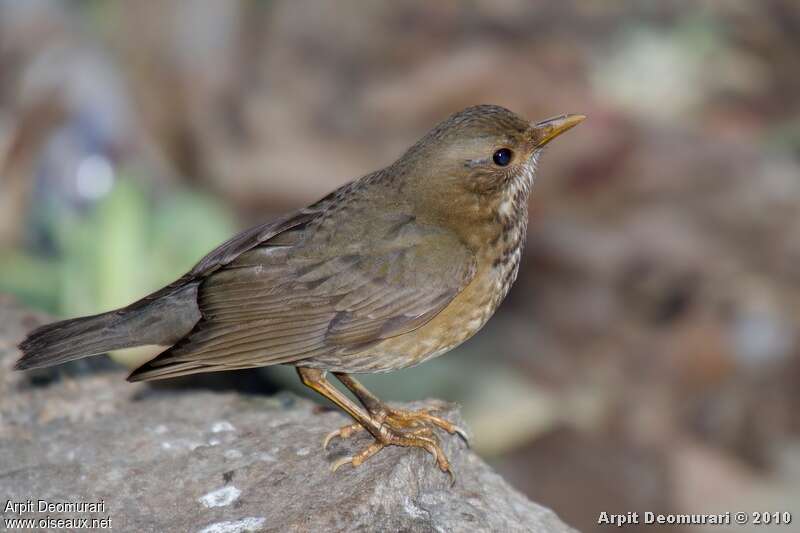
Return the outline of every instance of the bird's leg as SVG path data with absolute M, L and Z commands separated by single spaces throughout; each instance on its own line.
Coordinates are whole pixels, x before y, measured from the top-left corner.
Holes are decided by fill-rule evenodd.
M 418 440 L 416 444 L 400 444 L 407 446 L 423 447 L 434 455 L 440 468 L 452 476 L 447 460 L 438 444 L 438 440 L 434 433 L 434 428 L 438 427 L 452 434 L 457 434 L 468 444 L 466 432 L 461 428 L 442 418 L 431 414 L 436 409 L 428 408 L 415 411 L 390 407 L 379 399 L 353 377 L 347 374 L 334 372 L 337 379 L 349 389 L 355 395 L 374 421 L 391 434 L 403 436 Z M 324 443 L 325 449 L 335 437 L 346 438 L 367 428 L 363 425 L 356 423 L 344 427 L 330 433 L 326 437 Z M 384 442 L 381 436 L 376 436 L 373 432 L 376 441 L 373 445 L 362 453 L 372 455 L 386 445 L 398 443 L 394 442 Z M 431 451 L 432 443 L 436 452 Z
M 468 446 L 468 436 L 463 429 L 440 417 L 430 414 L 438 410 L 434 408 L 427 408 L 415 411 L 390 407 L 384 403 L 359 382 L 349 374 L 333 372 L 337 379 L 351 391 L 374 418 L 395 428 L 429 428 L 433 426 L 441 428 L 451 434 L 458 434 Z M 326 442 L 337 435 L 345 439 L 359 430 L 355 428 L 342 428 L 340 433 L 331 434 Z
M 330 383 L 325 376 L 325 371 L 298 366 L 297 371 L 303 383 L 336 404 L 354 419 L 358 425 L 369 432 L 376 441 L 356 455 L 351 457 L 346 457 L 336 462 L 333 466 L 334 472 L 343 465 L 349 463 L 357 467 L 387 445 L 395 445 L 407 447 L 418 447 L 426 450 L 434 456 L 440 469 L 452 475 L 450 471 L 449 464 L 435 437 L 428 428 L 423 427 L 403 432 L 384 423 L 370 413 L 366 412 Z M 351 429 L 346 432 L 347 436 L 359 430 Z M 353 428 L 355 425 L 344 428 Z

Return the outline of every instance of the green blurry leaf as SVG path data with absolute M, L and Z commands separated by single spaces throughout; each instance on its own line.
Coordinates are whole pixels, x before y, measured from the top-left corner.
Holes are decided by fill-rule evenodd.
M 147 191 L 130 176 L 121 173 L 109 195 L 100 201 L 88 214 L 76 212 L 64 206 L 38 210 L 40 222 L 53 237 L 60 253 L 56 259 L 43 260 L 21 252 L 8 251 L 0 256 L 0 290 L 13 294 L 29 304 L 65 316 L 92 314 L 125 305 L 168 283 L 185 272 L 204 255 L 235 232 L 235 225 L 229 212 L 210 196 L 193 191 L 175 190 L 153 201 Z

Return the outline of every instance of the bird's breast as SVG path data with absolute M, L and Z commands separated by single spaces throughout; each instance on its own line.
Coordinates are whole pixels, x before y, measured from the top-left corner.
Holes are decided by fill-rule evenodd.
M 485 210 L 471 227 L 470 232 L 463 236 L 475 254 L 476 270 L 474 277 L 438 315 L 416 330 L 384 340 L 368 348 L 362 353 L 350 355 L 346 364 L 331 370 L 375 373 L 391 371 L 416 365 L 451 350 L 471 337 L 481 329 L 492 316 L 508 293 L 518 273 L 527 226 L 527 194 L 529 187 L 522 183 L 519 187 L 510 187 L 490 205 L 485 206 Z
M 491 246 L 484 247 L 480 252 L 476 273 L 472 280 L 451 302 L 448 306 L 426 324 L 414 331 L 387 339 L 371 347 L 367 351 L 372 357 L 358 358 L 357 368 L 349 367 L 350 372 L 384 372 L 416 365 L 451 350 L 471 337 L 481 329 L 495 312 L 507 294 L 517 275 L 520 261 L 525 228 L 517 225 L 506 229 L 504 234 Z M 356 364 L 354 359 L 349 365 Z

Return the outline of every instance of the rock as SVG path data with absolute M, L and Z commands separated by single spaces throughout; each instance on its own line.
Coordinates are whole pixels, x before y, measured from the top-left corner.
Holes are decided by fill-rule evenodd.
M 342 414 L 293 395 L 262 396 L 169 389 L 125 382 L 123 372 L 100 363 L 100 370 L 87 365 L 77 370 L 51 370 L 39 375 L 11 372 L 11 365 L 18 355 L 14 345 L 36 317 L 0 298 L 0 486 L 5 499 L 19 506 L 1 513 L 3 518 L 108 518 L 113 529 L 120 531 L 191 531 L 212 533 L 254 531 L 572 531 L 551 511 L 525 499 L 455 437 L 440 436 L 456 475 L 455 485 L 437 469 L 431 456 L 420 450 L 388 448 L 357 469 L 346 466 L 332 474 L 330 466 L 335 459 L 360 449 L 370 441 L 366 434 L 335 443 L 327 453 L 320 446 L 325 434 L 349 421 Z M 96 503 L 94 509 L 61 512 L 59 508 L 37 512 L 40 499 L 56 505 L 68 502 Z M 454 406 L 442 405 L 444 415 L 463 424 Z M 28 512 L 24 505 L 31 499 L 34 512 Z

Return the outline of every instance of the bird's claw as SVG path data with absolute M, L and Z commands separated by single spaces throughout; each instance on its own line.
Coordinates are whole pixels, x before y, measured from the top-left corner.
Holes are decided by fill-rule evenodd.
M 332 472 L 337 472 L 343 465 L 350 464 L 355 468 L 359 466 L 388 445 L 422 448 L 433 456 L 440 470 L 449 475 L 452 487 L 455 483 L 455 477 L 445 455 L 431 429 L 427 427 L 423 427 L 406 432 L 399 433 L 388 429 L 380 432 L 375 441 L 357 454 L 340 458 L 331 465 Z
M 437 427 L 458 436 L 469 446 L 468 434 L 464 429 L 432 414 L 435 409 L 425 409 L 414 411 L 385 407 L 371 414 L 378 430 L 374 428 L 370 430 L 375 438 L 374 442 L 356 455 L 343 457 L 335 461 L 330 468 L 335 472 L 347 463 L 357 467 L 388 445 L 423 448 L 434 456 L 439 468 L 451 477 L 451 487 L 455 482 L 455 477 L 434 433 L 434 428 Z M 327 434 L 323 443 L 324 450 L 328 448 L 331 442 L 336 438 L 345 439 L 366 430 L 360 423 L 353 423 Z
M 402 427 L 414 427 L 427 424 L 431 424 L 442 429 L 450 434 L 455 434 L 460 437 L 467 447 L 470 447 L 469 437 L 467 431 L 443 418 L 432 414 L 440 409 L 434 408 L 425 408 L 415 411 L 386 407 L 386 419 L 392 420 Z
M 467 447 L 467 448 L 471 448 L 471 444 L 469 439 L 469 435 L 467 434 L 466 430 L 458 426 L 454 426 L 454 431 L 461 439 Z
M 360 423 L 354 423 L 333 431 L 327 434 L 323 442 L 323 449 L 327 450 L 330 443 L 333 439 L 338 438 L 346 439 L 357 433 L 366 430 Z

